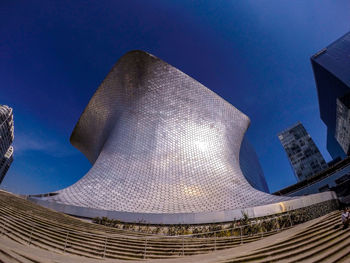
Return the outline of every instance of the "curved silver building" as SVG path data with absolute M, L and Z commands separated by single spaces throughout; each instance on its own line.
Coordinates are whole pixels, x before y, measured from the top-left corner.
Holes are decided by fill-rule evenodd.
M 13 148 L 11 145 L 14 139 L 14 130 L 13 113 L 12 108 L 5 105 L 0 105 L 0 185 L 3 180 L 10 166 L 13 161 Z
M 258 157 L 254 149 L 247 139 L 248 138 L 244 137 L 242 143 L 241 143 L 239 159 L 240 163 L 240 168 L 245 178 L 255 189 L 268 193 L 269 191 L 263 172 L 259 162 Z
M 70 214 L 89 217 L 104 216 L 130 222 L 165 223 L 203 223 L 228 221 L 242 216 L 244 208 L 252 216 L 259 216 L 279 212 L 313 203 L 317 198 L 300 201 L 285 197 L 277 197 L 255 189 L 267 190 L 266 183 L 254 152 L 243 137 L 250 123 L 248 117 L 216 94 L 192 78 L 161 60 L 147 53 L 140 51 L 132 51 L 123 56 L 112 69 L 91 99 L 79 120 L 71 136 L 71 143 L 89 159 L 93 166 L 86 175 L 70 187 L 39 197 L 31 197 L 34 201 L 45 206 Z M 333 198 L 332 194 L 324 194 L 318 201 Z

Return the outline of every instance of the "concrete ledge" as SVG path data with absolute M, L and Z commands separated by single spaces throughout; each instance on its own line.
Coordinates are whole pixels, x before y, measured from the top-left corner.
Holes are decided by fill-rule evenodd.
M 322 193 L 299 197 L 286 201 L 260 206 L 232 210 L 194 213 L 179 213 L 169 214 L 165 213 L 161 214 L 151 213 L 138 213 L 119 211 L 114 211 L 102 210 L 94 208 L 73 206 L 49 201 L 33 197 L 29 197 L 28 200 L 48 208 L 71 215 L 88 218 L 101 217 L 106 217 L 110 219 L 115 219 L 123 222 L 134 223 L 161 224 L 202 224 L 227 222 L 241 218 L 244 212 L 251 218 L 261 217 L 290 211 L 310 206 L 330 200 L 337 200 L 336 194 L 333 192 L 324 192 Z

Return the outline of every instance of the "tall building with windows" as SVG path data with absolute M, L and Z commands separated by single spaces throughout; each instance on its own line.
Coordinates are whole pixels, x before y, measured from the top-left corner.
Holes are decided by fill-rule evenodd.
M 277 135 L 279 139 L 286 152 L 295 175 L 299 181 L 304 180 L 328 167 L 326 163 L 320 152 L 310 136 L 302 124 L 299 121 L 298 123 L 282 132 Z
M 311 62 L 317 88 L 320 112 L 320 117 L 327 127 L 327 150 L 333 158 L 340 157 L 344 158 L 345 156 L 350 154 L 350 79 L 350 32 L 349 32 L 331 44 L 318 52 L 311 57 Z
M 11 145 L 14 139 L 14 130 L 13 113 L 11 108 L 5 105 L 0 105 L 0 185 L 4 178 L 13 160 L 13 148 Z

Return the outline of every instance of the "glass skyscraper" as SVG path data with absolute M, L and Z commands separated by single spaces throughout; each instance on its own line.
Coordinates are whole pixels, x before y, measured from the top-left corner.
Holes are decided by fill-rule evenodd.
M 299 181 L 305 180 L 310 177 L 326 168 L 327 168 L 327 164 L 310 136 L 307 132 L 302 124 L 300 122 L 282 132 L 277 135 L 282 144 L 286 152 L 295 175 Z
M 327 149 L 333 158 L 340 157 L 344 157 L 350 153 L 350 138 L 349 134 L 350 128 L 350 105 L 349 101 L 350 91 L 350 31 L 348 33 L 311 57 L 311 62 L 316 83 L 320 110 L 320 117 L 327 127 Z

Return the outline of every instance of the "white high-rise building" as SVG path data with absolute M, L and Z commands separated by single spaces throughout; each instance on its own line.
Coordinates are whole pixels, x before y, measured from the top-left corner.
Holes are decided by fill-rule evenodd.
M 323 157 L 315 144 L 310 136 L 307 132 L 302 124 L 299 122 L 291 127 L 285 130 L 278 134 L 278 137 L 282 144 L 286 152 L 291 165 L 293 169 L 295 175 L 299 181 L 305 180 L 310 177 L 328 167 Z
M 5 176 L 13 160 L 13 148 L 11 145 L 14 139 L 14 125 L 12 108 L 5 105 L 0 105 L 0 184 Z

